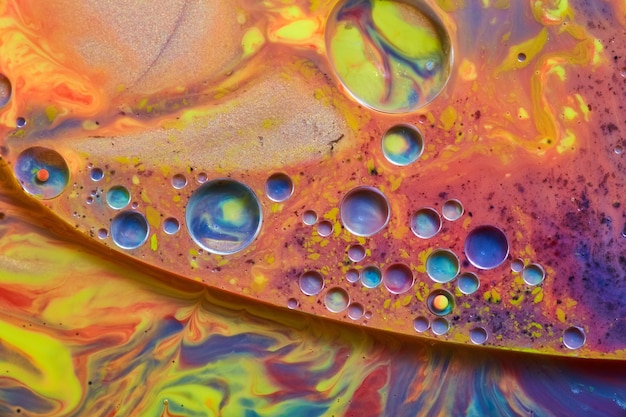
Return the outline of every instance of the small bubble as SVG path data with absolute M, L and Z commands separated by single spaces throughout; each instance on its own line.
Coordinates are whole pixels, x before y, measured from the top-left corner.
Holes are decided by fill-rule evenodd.
M 108 236 L 108 230 L 104 228 L 102 228 L 98 230 L 97 235 L 99 239 L 106 239 Z
M 287 307 L 290 309 L 295 309 L 299 306 L 299 302 L 294 298 L 289 298 L 287 302 Z
M 365 248 L 361 245 L 356 244 L 358 245 L 353 245 L 348 248 L 348 258 L 353 262 L 359 262 L 363 260 L 365 258 L 366 252 Z
M 525 53 L 519 53 L 517 57 L 517 58 L 519 62 L 523 62 L 525 61 L 527 57 Z
M 27 122 L 25 118 L 23 117 L 18 117 L 16 120 L 16 127 L 18 128 L 22 128 L 26 126 Z
M 450 326 L 449 321 L 442 317 L 439 317 L 434 319 L 431 326 L 433 334 L 438 335 L 442 335 L 448 332 L 450 328 Z
M 8 78 L 2 74 L 0 74 L 0 109 L 4 108 L 9 102 L 11 98 L 12 92 L 12 86 Z
M 418 210 L 411 216 L 410 223 L 410 228 L 417 237 L 424 239 L 428 239 L 434 237 L 441 230 L 442 224 L 441 218 L 436 210 L 428 207 L 425 207 Z
M 281 202 L 285 201 L 290 198 L 293 193 L 294 189 L 293 181 L 291 179 L 287 174 L 283 173 L 275 173 L 268 178 L 265 185 L 265 192 L 268 198 L 273 201 L 277 202 Z
M 563 344 L 569 349 L 575 350 L 581 348 L 585 344 L 586 340 L 586 335 L 584 331 L 581 327 L 576 326 L 572 326 L 563 331 Z
M 458 199 L 452 199 L 445 202 L 442 207 L 442 214 L 445 219 L 449 221 L 455 221 L 459 219 L 464 213 L 464 206 Z
M 614 149 L 614 153 L 617 155 L 622 155 L 623 153 L 623 147 L 621 145 L 617 145 Z
M 319 223 L 317 227 L 317 232 L 320 236 L 325 237 L 327 237 L 331 235 L 333 231 L 333 224 L 329 221 L 324 220 Z
M 306 271 L 300 276 L 299 283 L 300 289 L 305 295 L 312 296 L 319 294 L 322 290 L 324 286 L 324 281 L 323 277 L 320 272 L 314 271 Z
M 447 249 L 437 249 L 429 255 L 426 261 L 426 271 L 429 277 L 434 281 L 440 283 L 446 283 L 454 279 L 460 271 L 460 265 L 459 260 L 455 253 Z
M 197 175 L 197 182 L 201 184 L 205 183 L 208 179 L 208 177 L 206 173 L 202 172 Z
M 451 313 L 454 308 L 454 299 L 451 293 L 443 289 L 439 289 L 434 291 L 428 296 L 427 301 L 427 305 L 430 311 L 434 314 L 440 316 L 446 315 Z
M 477 275 L 471 272 L 465 272 L 459 276 L 457 282 L 457 286 L 460 292 L 466 295 L 472 294 L 477 291 L 480 285 L 479 279 Z
M 93 201 L 93 197 L 90 196 L 86 198 L 86 203 L 88 204 L 92 204 L 94 200 Z
M 144 215 L 138 212 L 132 211 L 124 211 L 115 216 L 111 223 L 111 236 L 113 240 L 120 248 L 130 250 L 138 248 L 146 242 L 149 232 L 149 225 Z
M 359 279 L 360 278 L 358 270 L 354 269 L 349 269 L 346 273 L 346 280 L 351 283 L 357 282 Z
M 529 264 L 522 270 L 521 274 L 524 281 L 529 285 L 533 286 L 541 284 L 545 278 L 545 272 L 542 266 L 538 264 Z
M 351 233 L 357 236 L 369 237 L 379 232 L 387 225 L 390 215 L 390 211 L 389 202 L 382 192 L 377 189 L 372 187 L 363 186 L 352 189 L 345 195 L 340 205 L 340 214 L 341 220 L 347 230 Z
M 426 116 L 426 115 L 421 114 L 423 115 L 420 115 L 418 119 L 418 120 L 420 124 L 426 124 L 428 120 Z
M 361 281 L 364 287 L 369 288 L 376 288 L 381 284 L 382 280 L 382 274 L 379 268 L 372 266 L 367 266 L 361 271 L 360 275 Z
M 302 216 L 302 220 L 305 225 L 310 226 L 314 225 L 316 222 L 318 217 L 316 212 L 312 210 L 308 210 L 304 212 Z
M 518 273 L 522 271 L 524 267 L 524 262 L 522 259 L 518 258 L 511 262 L 511 270 Z
M 125 207 L 129 204 L 131 196 L 129 191 L 125 186 L 117 185 L 119 186 L 114 186 L 109 189 L 106 195 L 106 199 L 107 203 L 110 207 L 114 209 L 119 210 Z
M 178 232 L 180 228 L 180 223 L 177 219 L 172 217 L 169 217 L 164 220 L 163 225 L 163 229 L 166 234 L 170 234 L 170 235 L 174 234 Z
M 104 173 L 102 169 L 98 168 L 93 168 L 90 173 L 90 179 L 96 182 L 102 180 L 103 176 L 104 178 Z
M 324 298 L 324 303 L 326 307 L 330 312 L 337 313 L 344 311 L 348 307 L 350 299 L 349 295 L 345 289 L 337 287 L 335 287 L 328 290 Z
M 620 73 L 622 77 L 626 78 L 626 67 L 622 67 Z
M 366 311 L 364 315 L 364 316 L 366 320 L 370 320 L 373 316 L 373 313 L 370 311 Z
M 177 174 L 173 176 L 171 181 L 172 185 L 175 189 L 180 189 L 184 188 L 187 184 L 187 178 L 182 174 Z
M 414 277 L 412 271 L 407 265 L 400 263 L 395 263 L 386 268 L 383 274 L 383 282 L 388 291 L 393 294 L 401 294 L 409 291 L 414 284 Z
M 482 225 L 475 228 L 467 235 L 465 243 L 465 253 L 470 263 L 480 269 L 492 269 L 502 264 L 507 257 L 509 252 L 509 245 L 507 237 L 502 230 L 494 226 L 488 225 Z
M 361 318 L 364 314 L 364 307 L 362 304 L 358 303 L 351 303 L 348 307 L 348 317 L 352 319 L 353 320 L 357 320 Z
M 418 129 L 411 125 L 401 124 L 392 127 L 383 134 L 382 141 L 382 148 L 385 158 L 391 163 L 398 166 L 406 166 L 416 161 L 422 154 L 424 147 L 423 139 L 422 135 Z
M 423 316 L 418 316 L 420 317 L 415 318 L 413 324 L 414 330 L 420 333 L 424 332 L 430 328 L 430 324 L 429 319 Z
M 482 327 L 476 327 L 470 330 L 470 338 L 473 344 L 481 345 L 485 343 L 488 337 L 488 335 L 487 330 Z

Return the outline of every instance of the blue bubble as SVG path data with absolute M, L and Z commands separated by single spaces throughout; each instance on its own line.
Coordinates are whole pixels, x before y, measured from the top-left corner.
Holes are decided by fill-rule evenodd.
M 347 230 L 351 233 L 357 236 L 369 237 L 379 232 L 387 225 L 390 215 L 390 211 L 389 202 L 382 192 L 375 188 L 362 186 L 355 188 L 348 192 L 343 199 L 340 206 L 340 215 L 342 222 Z
M 163 225 L 163 229 L 166 234 L 174 234 L 178 232 L 180 228 L 180 222 L 175 218 L 171 217 L 164 219 Z
M 470 339 L 474 344 L 481 345 L 485 343 L 488 337 L 488 334 L 486 330 L 482 327 L 476 327 L 470 330 Z
M 526 284 L 533 286 L 541 284 L 545 278 L 545 272 L 542 266 L 538 264 L 530 264 L 523 268 L 521 273 L 522 277 Z
M 428 256 L 426 263 L 426 271 L 429 277 L 434 281 L 440 283 L 445 283 L 454 279 L 460 271 L 460 266 L 458 258 L 452 251 L 445 249 L 437 249 Z
M 37 198 L 44 199 L 51 199 L 60 195 L 66 188 L 70 178 L 69 168 L 63 157 L 57 152 L 51 149 L 42 147 L 33 147 L 25 150 L 19 154 L 16 160 L 14 171 L 17 179 L 26 192 Z M 47 171 L 47 178 L 43 180 L 38 179 L 38 173 L 43 170 Z
M 254 240 L 260 231 L 262 222 L 261 207 L 258 198 L 251 189 L 242 183 L 229 179 L 216 179 L 208 182 L 199 187 L 190 198 L 186 210 L 186 226 L 191 237 L 200 247 L 214 254 L 225 255 L 236 253 L 248 247 Z
M 432 331 L 435 335 L 442 335 L 448 332 L 450 328 L 450 326 L 449 321 L 442 317 L 439 317 L 433 320 L 431 325 Z
M 506 236 L 502 230 L 494 226 L 488 225 L 481 225 L 472 230 L 466 238 L 465 245 L 465 253 L 470 263 L 480 269 L 492 269 L 502 264 L 507 257 L 509 252 L 509 244 Z
M 413 324 L 414 330 L 417 332 L 422 333 L 429 329 L 430 328 L 430 324 L 429 319 L 423 316 L 418 316 L 420 317 L 415 318 Z
M 361 281 L 364 287 L 369 288 L 376 288 L 381 284 L 382 280 L 382 275 L 381 270 L 374 266 L 367 266 L 360 272 Z
M 91 180 L 96 181 L 96 182 L 102 180 L 103 176 L 104 178 L 104 173 L 102 169 L 98 168 L 93 168 L 90 173 L 90 176 Z
M 413 214 L 410 220 L 410 227 L 414 234 L 420 238 L 424 239 L 428 239 L 433 237 L 441 230 L 442 224 L 441 218 L 436 210 L 426 207 L 420 209 Z
M 282 173 L 275 173 L 268 178 L 265 185 L 265 191 L 268 198 L 273 201 L 278 202 L 282 202 L 290 198 L 292 194 L 294 189 L 293 182 L 290 177 L 286 174 Z
M 418 129 L 413 126 L 404 124 L 400 124 L 392 127 L 383 135 L 382 142 L 382 147 L 383 153 L 388 161 L 395 165 L 402 166 L 408 165 L 416 161 L 422 154 L 424 147 L 423 138 Z
M 122 186 L 112 186 L 108 191 L 106 195 L 106 200 L 108 205 L 112 208 L 117 210 L 121 209 L 125 207 L 129 204 L 130 200 L 130 192 L 126 187 Z
M 149 232 L 149 225 L 144 215 L 135 211 L 124 211 L 115 216 L 111 223 L 111 236 L 115 244 L 124 249 L 136 249 L 146 242 Z
M 457 284 L 459 291 L 464 294 L 468 295 L 473 293 L 479 289 L 480 283 L 479 279 L 477 275 L 471 272 L 465 272 L 458 277 Z
M 586 335 L 584 331 L 581 327 L 576 326 L 572 326 L 564 330 L 563 335 L 563 343 L 567 348 L 572 350 L 581 348 L 585 344 L 586 340 Z

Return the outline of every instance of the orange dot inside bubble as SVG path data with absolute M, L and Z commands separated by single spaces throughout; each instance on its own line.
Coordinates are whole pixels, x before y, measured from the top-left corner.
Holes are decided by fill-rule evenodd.
M 36 179 L 41 182 L 46 182 L 49 178 L 50 175 L 48 170 L 44 168 L 41 169 L 36 172 Z
M 434 297 L 433 302 L 433 308 L 438 311 L 442 311 L 446 309 L 449 305 L 449 301 L 447 297 L 443 294 L 439 294 Z

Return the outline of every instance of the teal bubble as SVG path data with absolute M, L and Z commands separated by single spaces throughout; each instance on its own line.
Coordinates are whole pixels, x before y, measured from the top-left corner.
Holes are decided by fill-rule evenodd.
M 246 248 L 252 243 L 260 231 L 262 222 L 261 207 L 258 198 L 251 189 L 242 183 L 229 179 L 217 179 L 205 183 L 193 192 L 186 207 L 186 226 L 191 237 L 200 247 L 214 254 L 223 255 L 233 254 Z
M 345 195 L 340 205 L 340 216 L 343 224 L 348 231 L 354 235 L 366 237 L 372 236 L 378 233 L 387 225 L 390 215 L 390 211 L 389 202 L 382 192 L 373 187 L 362 186 L 353 189 Z
M 293 193 L 294 189 L 293 181 L 287 174 L 283 173 L 275 173 L 270 176 L 267 180 L 265 186 L 265 192 L 268 198 L 273 201 L 277 202 L 281 202 L 285 201 L 290 198 Z
M 70 175 L 69 168 L 64 158 L 56 151 L 48 148 L 40 147 L 32 147 L 25 150 L 19 154 L 16 160 L 14 170 L 15 175 L 22 188 L 28 193 L 37 198 L 46 200 L 58 197 L 66 188 L 69 182 Z M 47 178 L 44 180 L 39 180 L 37 175 L 41 170 L 47 171 Z
M 411 125 L 401 124 L 392 127 L 385 132 L 382 138 L 382 148 L 385 158 L 394 165 L 402 166 L 406 166 L 416 161 L 422 154 L 424 147 L 423 137 L 419 130 Z
M 108 205 L 112 208 L 117 210 L 121 209 L 125 207 L 129 204 L 130 200 L 130 192 L 126 187 L 122 186 L 112 186 L 108 191 L 106 195 L 106 200 Z
M 149 225 L 144 215 L 135 211 L 124 211 L 115 216 L 111 222 L 111 236 L 115 244 L 121 248 L 130 250 L 138 248 L 146 242 L 149 232 Z
M 447 249 L 437 249 L 428 256 L 426 263 L 426 271 L 429 277 L 434 281 L 440 283 L 446 283 L 454 279 L 458 274 L 460 270 L 459 260 L 455 253 Z
M 364 287 L 369 288 L 376 288 L 381 284 L 382 280 L 382 275 L 380 269 L 374 266 L 367 266 L 360 272 L 361 281 Z
M 324 287 L 324 279 L 321 273 L 317 271 L 311 270 L 312 271 L 307 271 L 302 274 L 299 279 L 299 287 L 302 293 L 309 296 L 313 296 L 320 293 Z
M 410 220 L 410 225 L 411 229 L 416 236 L 423 239 L 428 239 L 434 237 L 441 230 L 442 224 L 441 218 L 436 210 L 427 206 L 416 211 L 412 216 Z
M 334 313 L 338 313 L 344 311 L 348 307 L 350 300 L 349 294 L 343 288 L 335 287 L 329 289 L 326 294 L 324 298 L 324 303 L 326 307 L 330 312 Z
M 537 264 L 530 264 L 523 268 L 521 273 L 522 277 L 526 284 L 533 286 L 541 284 L 545 278 L 545 271 L 541 265 Z
M 466 295 L 472 294 L 477 291 L 480 286 L 480 282 L 478 276 L 471 272 L 465 272 L 458 277 L 457 282 L 457 286 L 460 292 Z

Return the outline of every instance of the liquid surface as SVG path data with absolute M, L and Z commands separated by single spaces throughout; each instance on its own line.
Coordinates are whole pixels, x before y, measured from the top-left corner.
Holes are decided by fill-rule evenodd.
M 206 346 L 237 344 L 251 362 L 248 374 L 276 375 L 268 392 L 308 390 L 280 363 L 307 363 L 302 353 L 311 340 L 298 324 L 307 319 L 313 335 L 347 333 L 338 343 L 324 338 L 330 357 L 355 357 L 324 375 L 354 374 L 350 394 L 338 402 L 336 388 L 308 380 L 322 397 L 296 404 L 281 398 L 264 410 L 254 395 L 226 403 L 223 379 L 209 371 L 192 391 L 197 398 L 211 397 L 214 409 L 232 406 L 269 416 L 288 410 L 305 415 L 344 414 L 370 408 L 381 415 L 411 414 L 412 399 L 396 397 L 401 383 L 422 395 L 454 378 L 440 366 L 441 360 L 462 364 L 463 354 L 437 353 L 422 344 L 425 339 L 471 349 L 496 349 L 598 359 L 626 359 L 626 233 L 623 105 L 626 89 L 625 6 L 620 2 L 419 2 L 413 1 L 239 2 L 158 4 L 151 8 L 98 2 L 10 2 L 0 5 L 0 147 L 3 196 L 0 275 L 3 373 L 6 412 L 38 415 L 93 414 L 100 403 L 153 415 L 193 415 L 183 408 L 206 401 L 182 400 L 171 386 L 145 387 L 159 393 L 126 400 L 101 397 L 153 375 L 183 375 L 222 365 L 219 352 L 204 353 Z M 429 404 L 434 413 L 464 414 L 473 403 L 478 416 L 494 413 L 486 404 L 499 404 L 501 414 L 557 415 L 545 381 L 525 380 L 526 367 L 509 365 L 523 393 L 516 399 L 501 378 L 490 380 L 497 398 L 480 400 L 486 393 L 480 387 L 466 394 Z M 612 373 L 594 374 L 568 363 L 556 384 L 577 395 L 573 408 L 618 416 L 625 404 Z M 419 383 L 418 364 L 407 359 L 417 351 L 443 376 L 441 382 Z M 478 361 L 458 372 L 469 380 L 505 358 Z M 75 378 L 61 387 L 34 377 L 42 373 L 53 379 L 70 369 Z M 154 368 L 136 367 L 130 359 L 157 350 Z M 379 340 L 372 328 L 395 333 L 402 347 Z M 50 364 L 35 346 L 45 346 L 60 355 Z M 254 355 L 281 351 L 259 369 Z M 223 360 L 235 369 L 246 369 L 247 364 L 227 354 Z M 243 308 L 254 317 L 230 320 L 229 311 Z M 414 376 L 400 376 L 401 362 L 413 363 Z M 302 342 L 295 359 L 279 348 Z M 72 252 L 84 247 L 89 254 L 83 264 Z M 284 327 L 271 335 L 272 322 Z M 88 380 L 101 389 L 90 392 Z

